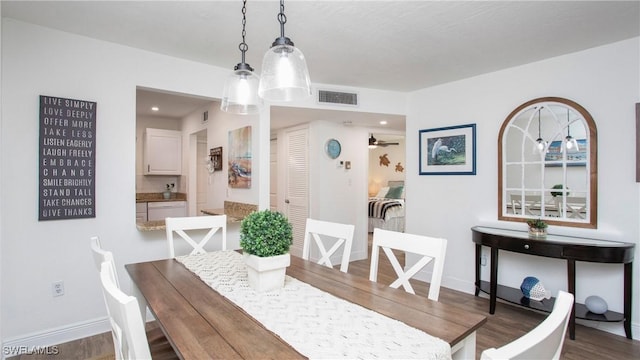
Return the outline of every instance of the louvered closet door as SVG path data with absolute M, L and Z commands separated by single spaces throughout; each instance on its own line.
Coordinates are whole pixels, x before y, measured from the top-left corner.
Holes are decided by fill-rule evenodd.
M 304 237 L 305 226 L 309 211 L 308 188 L 309 188 L 308 173 L 308 128 L 288 131 L 285 134 L 287 161 L 287 167 L 285 179 L 285 213 L 292 225 L 293 229 L 293 245 L 290 251 L 292 255 L 301 256 Z

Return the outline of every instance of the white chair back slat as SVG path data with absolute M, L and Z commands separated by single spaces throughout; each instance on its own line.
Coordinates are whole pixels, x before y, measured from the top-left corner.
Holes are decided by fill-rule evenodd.
M 120 289 L 119 281 L 117 275 L 116 266 L 115 262 L 114 257 L 111 251 L 103 250 L 100 240 L 98 236 L 94 236 L 90 238 L 90 245 L 92 252 L 94 260 L 95 265 L 98 272 L 100 272 L 102 263 L 106 261 L 110 262 L 114 271 L 114 280 L 116 287 Z
M 135 297 L 124 294 L 117 286 L 115 282 L 115 273 L 111 263 L 106 261 L 101 264 L 100 276 L 103 292 L 109 315 L 114 339 L 114 347 L 116 351 L 116 358 L 121 359 L 151 359 L 151 354 L 145 331 L 144 323 L 140 314 L 138 302 Z
M 169 217 L 165 219 L 166 230 L 166 234 L 169 250 L 169 257 L 175 257 L 175 245 L 174 234 L 176 234 L 192 247 L 190 255 L 205 253 L 204 247 L 215 234 L 220 230 L 222 239 L 221 249 L 226 251 L 227 247 L 226 233 L 227 227 L 227 215 L 216 215 L 214 216 L 176 217 L 174 218 Z M 193 230 L 201 230 L 204 229 L 210 229 L 200 241 L 196 241 L 186 232 Z
M 574 305 L 574 297 L 571 293 L 560 291 L 556 299 L 553 310 L 542 323 L 526 334 L 515 340 L 499 348 L 492 348 L 484 350 L 481 355 L 481 360 L 514 359 L 547 359 L 558 360 L 560 358 L 568 324 L 572 308 Z
M 433 261 L 433 270 L 429 287 L 428 298 L 435 301 L 438 300 L 443 271 L 447 245 L 447 240 L 443 239 L 392 231 L 375 228 L 373 238 L 370 273 L 370 281 L 377 281 L 377 277 L 379 262 L 379 251 L 382 247 L 399 279 L 391 283 L 390 287 L 397 288 L 401 286 L 409 293 L 415 294 L 409 280 L 427 265 Z M 410 268 L 405 270 L 399 262 L 392 250 L 398 250 L 423 256 Z
M 333 267 L 330 257 L 337 252 L 340 247 L 344 247 L 341 259 L 340 271 L 347 273 L 348 269 L 352 246 L 354 230 L 354 225 L 337 223 L 312 219 L 308 218 L 306 222 L 304 242 L 302 255 L 303 259 L 309 260 L 310 257 L 312 238 L 320 253 L 320 258 L 317 263 L 329 267 Z M 325 244 L 323 238 L 331 238 L 335 241 L 330 249 L 326 250 Z

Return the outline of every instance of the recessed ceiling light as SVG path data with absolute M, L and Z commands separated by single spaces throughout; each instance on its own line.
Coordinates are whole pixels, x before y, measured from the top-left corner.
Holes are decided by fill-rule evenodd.
M 154 111 L 159 111 L 159 108 L 157 106 L 153 106 L 152 108 L 151 106 L 151 110 Z
M 385 120 L 383 120 L 378 123 L 381 125 L 386 125 L 387 123 L 387 121 Z

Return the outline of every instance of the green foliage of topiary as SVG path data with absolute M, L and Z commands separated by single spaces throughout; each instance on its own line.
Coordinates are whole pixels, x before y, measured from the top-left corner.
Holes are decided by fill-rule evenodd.
M 560 196 L 562 196 L 562 192 L 561 191 L 559 192 L 552 191 L 550 192 L 553 197 Z M 563 189 L 563 185 L 561 184 L 557 184 L 553 186 L 552 189 Z M 567 195 L 568 197 L 570 193 L 567 190 Z M 569 190 L 568 186 L 567 189 L 568 190 Z
M 288 220 L 282 213 L 269 210 L 262 210 L 253 212 L 244 218 L 241 224 L 240 233 L 240 245 L 244 252 L 261 257 L 267 257 L 281 255 L 288 252 L 293 240 L 292 227 Z
M 549 225 L 542 220 L 540 219 L 530 219 L 532 220 L 527 220 L 526 224 L 527 223 L 531 228 L 543 229 L 546 229 L 548 226 Z

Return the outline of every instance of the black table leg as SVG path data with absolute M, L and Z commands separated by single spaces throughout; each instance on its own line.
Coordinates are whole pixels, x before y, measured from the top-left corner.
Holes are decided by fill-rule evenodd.
M 498 283 L 497 281 L 498 259 L 498 248 L 492 245 L 491 250 L 490 287 L 490 314 L 494 314 L 496 305 L 497 287 Z
M 476 243 L 476 247 L 475 251 L 476 255 L 475 264 L 475 296 L 478 296 L 480 291 L 480 273 L 481 267 L 480 269 L 481 263 L 481 249 L 482 245 Z
M 633 339 L 631 330 L 632 302 L 632 262 L 624 264 L 624 326 L 626 337 L 629 339 Z
M 567 259 L 568 286 L 568 292 L 574 295 L 574 304 L 572 308 L 568 326 L 569 328 L 570 339 L 575 341 L 575 260 Z

